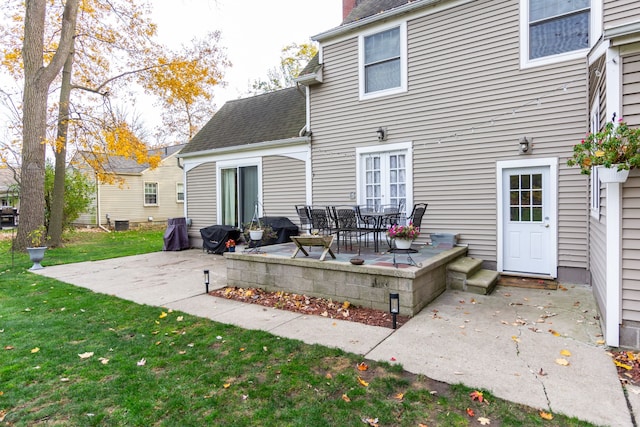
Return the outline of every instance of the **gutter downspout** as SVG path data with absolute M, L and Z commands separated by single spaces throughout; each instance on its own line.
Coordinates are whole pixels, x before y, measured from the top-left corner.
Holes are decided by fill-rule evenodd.
M 308 149 L 307 154 L 307 158 L 305 162 L 305 203 L 308 205 L 312 205 L 313 197 L 312 190 L 313 192 L 312 179 L 313 176 L 312 171 L 312 158 L 311 154 L 312 148 L 312 136 L 310 120 L 311 120 L 310 111 L 310 86 L 305 86 L 306 91 L 305 95 L 306 101 L 306 125 L 305 123 L 306 132 L 309 136 Z
M 97 223 L 97 227 L 109 233 L 112 231 L 101 225 L 100 203 L 100 186 L 99 181 L 97 177 L 97 174 L 95 174 L 96 184 L 96 201 Z

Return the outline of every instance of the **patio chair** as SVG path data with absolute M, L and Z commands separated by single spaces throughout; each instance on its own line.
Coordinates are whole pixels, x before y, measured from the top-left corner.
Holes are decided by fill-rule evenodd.
M 337 236 L 337 249 L 339 254 L 340 248 L 341 235 L 346 250 L 347 244 L 347 235 L 349 239 L 350 248 L 353 249 L 352 240 L 353 235 L 355 235 L 358 246 L 360 246 L 360 238 L 363 233 L 367 233 L 368 230 L 360 228 L 357 214 L 356 207 L 352 206 L 331 206 L 330 209 L 331 216 L 335 223 L 335 227 Z
M 333 229 L 332 224 L 330 219 L 327 207 L 310 206 L 308 210 L 311 222 L 311 226 L 312 230 L 317 230 L 321 234 L 333 234 Z
M 427 203 L 418 203 L 414 204 L 411 215 L 407 219 L 412 222 L 414 226 L 420 228 L 422 220 L 428 205 Z
M 300 228 L 305 230 L 309 235 L 311 231 L 312 225 L 309 209 L 310 207 L 306 205 L 296 205 L 295 208 L 299 218 L 300 224 Z

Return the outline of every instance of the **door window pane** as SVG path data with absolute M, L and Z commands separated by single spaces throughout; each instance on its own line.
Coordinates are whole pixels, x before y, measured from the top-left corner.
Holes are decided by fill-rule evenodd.
M 509 179 L 510 187 L 509 195 L 510 213 L 510 220 L 517 222 L 542 222 L 543 210 L 543 203 L 542 174 L 522 174 L 520 175 L 510 175 Z M 531 187 L 535 187 L 532 191 Z

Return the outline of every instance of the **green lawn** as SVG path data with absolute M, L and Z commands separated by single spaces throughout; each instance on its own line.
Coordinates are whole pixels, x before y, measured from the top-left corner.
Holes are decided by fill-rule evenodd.
M 364 360 L 359 356 L 338 350 L 277 337 L 265 332 L 246 330 L 186 314 L 136 304 L 36 275 L 27 271 L 31 264 L 26 254 L 10 252 L 10 239 L 0 241 L 0 426 L 68 425 L 267 426 L 352 426 L 375 425 L 374 420 L 381 426 L 455 426 L 478 425 L 486 418 L 494 426 L 582 426 L 587 424 L 554 414 L 551 421 L 542 419 L 538 410 L 498 399 L 485 392 L 484 397 L 489 403 L 471 399 L 472 390 L 459 385 L 451 386 L 405 372 L 400 366 Z M 43 266 L 151 252 L 161 250 L 163 229 L 112 233 L 70 233 L 66 247 L 47 250 Z M 361 361 L 369 365 L 367 370 L 357 369 Z

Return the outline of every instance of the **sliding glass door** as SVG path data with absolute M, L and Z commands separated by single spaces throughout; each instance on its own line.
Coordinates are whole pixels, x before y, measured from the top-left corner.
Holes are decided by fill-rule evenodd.
M 221 183 L 220 190 L 221 216 L 222 224 L 234 226 L 238 227 L 251 221 L 256 203 L 259 199 L 258 166 L 241 166 L 239 167 L 224 168 L 220 170 Z

